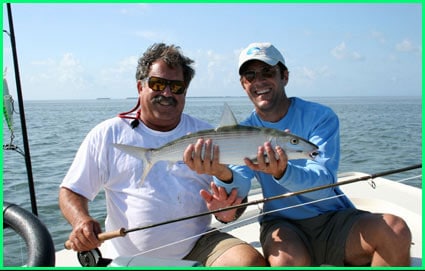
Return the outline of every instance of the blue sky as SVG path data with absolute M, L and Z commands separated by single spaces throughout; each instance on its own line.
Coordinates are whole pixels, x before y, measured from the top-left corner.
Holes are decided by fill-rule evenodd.
M 422 90 L 422 3 L 398 4 L 349 4 L 345 3 L 313 4 L 286 3 L 270 4 L 225 3 L 219 4 L 200 3 L 196 4 L 161 4 L 157 3 L 141 4 L 75 4 L 17 4 L 12 4 L 12 9 L 23 94 L 25 100 L 68 99 L 94 99 L 98 97 L 123 98 L 137 96 L 135 73 L 138 58 L 148 46 L 156 42 L 172 43 L 181 46 L 184 53 L 195 61 L 196 74 L 188 91 L 188 96 L 241 96 L 245 94 L 239 83 L 237 64 L 239 52 L 250 43 L 265 41 L 272 42 L 283 54 L 290 72 L 289 83 L 286 89 L 288 96 L 310 97 L 315 96 L 390 96 L 406 95 L 421 96 Z M 9 69 L 6 76 L 13 97 L 15 89 L 12 55 L 9 36 L 3 33 L 3 67 Z M 3 5 L 3 30 L 9 30 L 5 3 Z

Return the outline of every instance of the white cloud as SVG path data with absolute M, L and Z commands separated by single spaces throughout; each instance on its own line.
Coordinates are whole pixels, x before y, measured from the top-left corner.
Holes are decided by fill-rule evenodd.
M 57 76 L 59 81 L 63 83 L 68 83 L 81 85 L 84 81 L 82 77 L 83 73 L 84 73 L 84 69 L 80 63 L 80 61 L 74 57 L 71 53 L 65 53 L 62 58 L 59 62 L 57 66 Z
M 81 86 L 84 82 L 83 73 L 84 75 L 84 69 L 79 60 L 71 53 L 65 53 L 59 60 L 52 58 L 41 60 L 37 60 L 30 63 L 33 68 L 31 72 L 30 78 L 32 82 L 39 82 L 42 80 L 48 80 L 52 83 L 63 84 L 70 86 Z
M 101 73 L 102 81 L 115 81 L 117 77 L 121 77 L 123 75 L 128 76 L 128 74 L 132 74 L 135 76 L 137 66 L 138 58 L 137 56 L 130 56 L 121 60 L 112 67 L 109 67 L 102 69 L 100 73 Z
M 356 60 L 362 60 L 365 58 L 359 53 L 354 51 L 352 52 L 351 53 L 351 59 Z
M 223 55 L 218 54 L 211 50 L 206 51 L 207 67 L 207 73 L 209 81 L 211 81 L 217 79 L 217 74 L 228 71 L 229 69 L 227 64 L 226 61 L 228 58 Z
M 151 9 L 151 5 L 147 4 L 140 3 L 135 5 L 131 5 L 128 7 L 125 5 L 119 7 L 121 7 L 119 11 L 121 14 L 128 15 L 137 15 L 137 16 L 146 14 Z M 135 7 L 137 8 L 134 8 Z
M 373 38 L 379 42 L 379 43 L 384 44 L 386 43 L 386 39 L 383 33 L 378 31 L 372 31 L 371 35 L 372 37 Z
M 337 59 L 342 60 L 346 60 L 344 59 L 359 61 L 359 60 L 363 60 L 364 58 L 361 54 L 355 51 L 350 50 L 346 45 L 345 42 L 341 42 L 341 43 L 331 50 L 331 55 Z
M 187 52 L 187 55 L 191 58 L 195 60 L 195 64 L 194 68 L 196 73 L 190 88 L 190 96 L 224 96 L 226 95 L 231 96 L 240 95 L 240 88 L 236 65 L 232 65 L 237 61 L 233 53 L 227 54 L 222 54 L 210 49 L 206 50 L 198 50 L 195 52 Z
M 314 81 L 318 79 L 318 78 L 322 78 L 326 77 L 330 75 L 329 68 L 327 65 L 320 67 L 316 68 L 302 67 L 293 72 L 299 74 L 299 79 L 302 81 Z
M 345 57 L 346 53 L 346 47 L 345 42 L 342 42 L 333 49 L 331 51 L 332 56 L 333 56 L 338 59 L 343 59 Z
M 404 52 L 415 52 L 419 51 L 419 47 L 415 46 L 410 40 L 406 39 L 404 39 L 404 40 L 397 44 L 396 45 L 395 47 L 397 51 Z
M 71 53 L 67 52 L 59 58 L 50 58 L 32 61 L 27 68 L 24 65 L 23 72 L 24 82 L 30 82 L 26 87 L 28 99 L 36 99 L 45 98 L 49 99 L 68 98 L 78 98 L 82 96 L 91 88 L 92 84 L 88 78 L 90 78 L 80 60 Z
M 100 86 L 98 87 L 103 90 L 104 94 L 99 93 L 98 96 L 103 96 L 107 95 L 108 97 L 112 96 L 114 98 L 123 98 L 137 95 L 136 84 L 136 80 L 135 75 L 137 66 L 138 56 L 129 56 L 116 63 L 112 64 L 114 66 L 108 67 L 104 67 L 95 78 L 96 83 Z
M 174 36 L 170 33 L 165 32 L 167 31 L 139 31 L 135 33 L 136 38 L 137 37 L 141 37 L 143 39 L 148 40 L 148 41 L 157 43 L 158 42 L 162 42 L 169 43 L 167 42 L 173 40 L 172 36 Z
M 306 78 L 310 80 L 315 80 L 317 77 L 317 73 L 313 70 L 309 68 L 305 67 L 302 68 L 302 73 L 304 76 Z

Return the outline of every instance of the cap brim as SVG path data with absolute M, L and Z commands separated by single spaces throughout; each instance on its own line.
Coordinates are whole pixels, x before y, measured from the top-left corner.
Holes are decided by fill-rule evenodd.
M 241 74 L 241 70 L 243 66 L 247 63 L 251 61 L 256 60 L 263 62 L 271 66 L 274 66 L 280 61 L 275 59 L 265 57 L 263 56 L 259 57 L 253 56 L 248 59 L 244 60 L 239 66 L 239 74 Z

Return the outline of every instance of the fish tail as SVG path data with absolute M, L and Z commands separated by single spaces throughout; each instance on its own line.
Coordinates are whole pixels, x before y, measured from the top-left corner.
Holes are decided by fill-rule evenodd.
M 114 146 L 125 153 L 126 153 L 142 161 L 142 176 L 139 184 L 143 184 L 145 178 L 149 172 L 153 165 L 152 158 L 152 151 L 153 150 L 140 147 L 138 147 L 122 144 L 113 144 Z
M 140 185 L 142 185 L 143 184 L 146 177 L 150 171 L 153 165 L 151 160 L 150 157 L 150 152 L 152 151 L 147 150 L 143 158 L 141 158 L 142 162 L 142 168 L 143 172 L 140 181 Z

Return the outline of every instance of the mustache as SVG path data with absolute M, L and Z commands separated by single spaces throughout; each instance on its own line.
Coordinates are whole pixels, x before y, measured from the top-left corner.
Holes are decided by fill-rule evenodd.
M 173 105 L 173 106 L 177 104 L 177 100 L 173 97 L 166 97 L 162 95 L 158 95 L 158 96 L 153 97 L 151 101 L 155 104 L 156 103 L 169 105 Z

